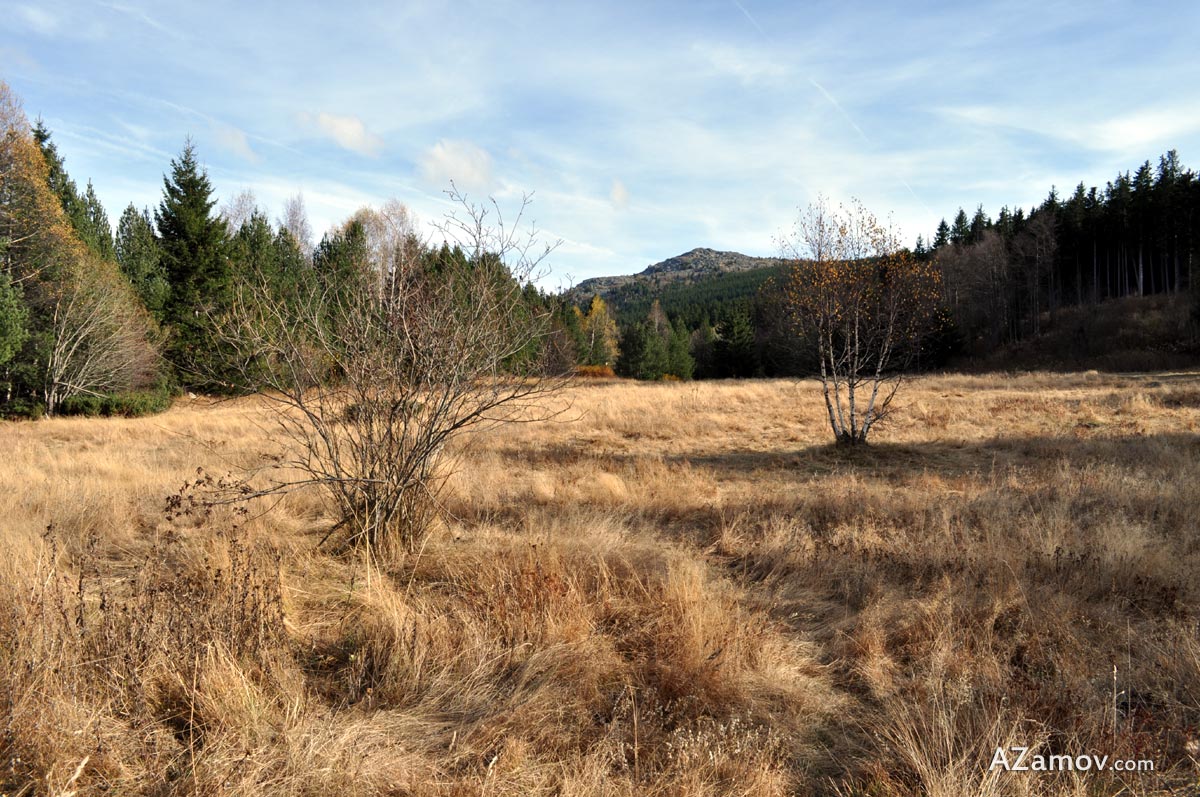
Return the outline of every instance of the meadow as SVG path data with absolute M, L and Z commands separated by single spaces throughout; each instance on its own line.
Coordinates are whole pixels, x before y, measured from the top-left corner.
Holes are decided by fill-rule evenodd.
M 194 482 L 268 464 L 279 443 L 258 399 L 181 398 L 167 414 L 137 419 L 60 419 L 0 424 L 0 793 L 7 795 L 872 795 L 1153 795 L 1197 787 L 1200 744 L 1200 373 L 1125 376 L 1091 373 L 919 377 L 903 387 L 893 419 L 864 449 L 834 448 L 815 381 L 671 383 L 578 382 L 556 398 L 554 421 L 504 426 L 464 441 L 448 465 L 440 525 L 416 554 L 371 564 L 321 542 L 333 523 L 319 493 L 294 493 L 280 501 L 185 512 Z M 1154 762 L 1154 772 L 1005 772 L 988 768 L 997 746 Z

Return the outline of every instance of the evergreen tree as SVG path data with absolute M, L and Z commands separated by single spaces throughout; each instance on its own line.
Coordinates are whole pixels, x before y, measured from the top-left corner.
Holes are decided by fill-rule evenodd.
M 157 321 L 162 322 L 170 291 L 170 287 L 162 262 L 160 250 L 148 209 L 140 211 L 131 203 L 122 214 L 118 226 L 115 244 L 115 258 L 141 300 Z
M 352 219 L 340 229 L 328 232 L 313 251 L 313 271 L 325 290 L 337 293 L 353 290 L 362 283 L 368 269 L 370 256 L 365 229 L 359 220 Z
M 969 242 L 971 230 L 967 215 L 964 210 L 960 207 L 956 216 L 952 227 L 949 232 L 949 238 L 951 243 L 957 246 L 963 245 Z
M 695 370 L 695 362 L 690 352 L 690 334 L 681 319 L 676 319 L 668 344 L 667 355 L 666 373 L 683 380 L 690 380 Z
M 922 235 L 918 235 L 913 251 L 914 256 L 921 260 L 927 260 L 929 253 Z
M 96 195 L 90 179 L 82 199 L 83 229 L 79 230 L 81 238 L 97 254 L 105 259 L 110 260 L 114 258 L 114 251 L 113 232 L 106 211 Z
M 279 282 L 279 265 L 275 243 L 276 236 L 266 216 L 260 211 L 254 210 L 232 237 L 229 244 L 229 254 L 234 276 L 243 276 L 247 278 L 264 279 L 268 284 L 275 285 Z
M 983 235 L 992 225 L 990 218 L 985 213 L 982 205 L 979 205 L 971 221 L 967 241 L 968 243 L 973 244 L 982 240 Z
M 755 342 L 755 332 L 748 313 L 742 309 L 732 313 L 728 319 L 720 325 L 719 338 L 715 347 L 716 370 L 719 377 L 743 378 L 753 377 L 758 370 L 757 354 Z
M 938 225 L 932 246 L 932 250 L 936 251 L 942 249 L 950 243 L 950 228 L 945 219 L 943 218 Z
M 34 138 L 40 149 L 48 167 L 47 182 L 50 189 L 59 200 L 64 212 L 78 233 L 84 214 L 82 200 L 76 186 L 67 173 L 64 161 L 51 138 L 51 134 L 42 119 L 37 119 L 33 128 Z
M 28 310 L 23 300 L 20 286 L 14 285 L 8 274 L 0 272 L 0 375 L 6 374 L 6 366 L 18 354 L 28 336 L 26 325 L 28 317 Z M 9 386 L 4 384 L 5 392 Z
M 694 374 L 697 378 L 706 379 L 717 378 L 717 371 L 716 350 L 718 338 L 708 316 L 706 314 L 701 320 L 699 327 L 691 334 L 690 347 L 690 352 L 695 363 Z
M 51 133 L 40 118 L 33 127 L 33 134 L 48 167 L 47 184 L 62 205 L 64 213 L 80 239 L 96 254 L 110 261 L 114 257 L 112 231 L 106 212 L 96 195 L 89 179 L 85 193 L 80 194 L 75 183 L 69 176 L 63 159 L 52 140 Z
M 227 232 L 224 222 L 212 212 L 216 204 L 210 181 L 198 162 L 194 145 L 189 139 L 178 159 L 172 161 L 170 177 L 164 175 L 164 197 L 155 213 L 155 220 L 161 242 L 163 263 L 170 282 L 171 289 L 164 316 L 172 328 L 172 339 L 168 353 L 176 367 L 186 372 L 187 378 L 208 381 L 215 377 L 219 381 L 220 364 L 212 360 L 213 338 L 207 319 L 227 302 L 231 285 L 231 271 L 227 254 Z

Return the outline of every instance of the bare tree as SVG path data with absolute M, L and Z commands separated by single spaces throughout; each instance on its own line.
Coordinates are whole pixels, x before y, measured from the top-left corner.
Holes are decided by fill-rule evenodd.
M 919 261 L 899 245 L 897 235 L 883 225 L 859 203 L 833 211 L 822 199 L 801 213 L 792 234 L 780 243 L 784 256 L 794 259 L 786 293 L 790 314 L 803 340 L 817 349 L 823 394 L 832 430 L 839 444 L 864 444 L 872 428 L 886 416 L 900 383 L 901 368 L 916 349 L 935 316 L 940 294 L 940 273 L 930 264 Z
M 436 249 L 412 246 L 411 232 L 395 205 L 396 238 L 378 237 L 348 282 L 330 282 L 317 272 L 291 296 L 274 296 L 265 282 L 243 284 L 221 326 L 223 340 L 240 355 L 247 385 L 259 390 L 272 407 L 286 446 L 277 470 L 252 490 L 257 495 L 313 486 L 324 491 L 335 506 L 345 540 L 370 552 L 392 554 L 419 548 L 436 513 L 447 444 L 464 434 L 507 422 L 539 418 L 549 412 L 543 399 L 563 382 L 541 369 L 541 347 L 550 331 L 549 314 L 525 302 L 521 284 L 533 276 L 553 247 L 539 247 L 535 231 L 522 232 L 528 198 L 510 224 L 504 219 L 497 204 L 480 208 L 451 190 L 457 209 L 441 226 L 446 238 L 460 245 L 462 257 L 441 257 Z
M 50 320 L 43 395 L 48 414 L 54 414 L 65 400 L 77 395 L 101 396 L 153 382 L 158 365 L 158 355 L 149 338 L 147 321 L 129 287 L 110 274 L 110 279 L 102 280 L 95 275 L 70 274 L 56 284 L 43 286 L 42 299 Z M 92 262 L 95 272 L 104 269 L 106 264 Z
M 225 221 L 230 234 L 235 234 L 259 209 L 257 198 L 251 190 L 244 189 L 223 204 L 219 212 L 220 217 Z
M 277 226 L 287 231 L 296 242 L 305 258 L 311 260 L 313 251 L 313 232 L 308 217 L 302 193 L 298 193 L 286 201 L 284 205 L 282 218 L 278 219 Z

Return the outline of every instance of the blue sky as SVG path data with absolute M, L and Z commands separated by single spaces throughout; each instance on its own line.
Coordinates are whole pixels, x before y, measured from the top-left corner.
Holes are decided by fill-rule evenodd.
M 603 274 L 628 273 L 700 245 L 770 256 L 799 209 L 822 194 L 836 201 L 858 198 L 912 241 L 959 208 L 1035 205 L 1054 183 L 1067 194 L 1079 180 L 1098 185 L 1174 146 L 1187 166 L 1200 166 L 1200 59 L 1195 53 L 1200 4 L 1088 2 L 919 3 L 615 2 L 262 3 L 0 1 L 0 76 L 23 98 L 27 114 L 44 118 L 78 183 L 91 179 L 114 221 L 128 202 L 153 207 L 161 196 L 162 174 L 190 134 L 222 200 L 249 188 L 274 218 L 288 196 L 302 192 L 317 236 L 361 206 L 399 198 L 427 224 L 442 218 L 450 179 L 474 197 L 493 196 L 509 208 L 526 192 L 535 194 L 531 214 L 548 240 L 561 239 L 547 288 Z

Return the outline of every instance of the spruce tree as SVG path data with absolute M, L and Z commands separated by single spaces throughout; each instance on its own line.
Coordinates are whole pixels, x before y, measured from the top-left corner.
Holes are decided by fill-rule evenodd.
M 666 373 L 683 380 L 688 380 L 692 378 L 695 368 L 695 361 L 690 352 L 690 334 L 681 319 L 677 318 L 671 333 L 668 344 Z
M 34 125 L 33 134 L 48 167 L 47 182 L 51 190 L 58 199 L 67 218 L 78 236 L 94 253 L 107 260 L 114 259 L 112 231 L 106 212 L 96 195 L 90 179 L 84 193 L 80 193 L 75 182 L 70 178 L 63 159 L 52 140 L 50 131 L 40 119 Z
M 936 251 L 946 246 L 950 243 L 950 228 L 945 219 L 943 218 L 938 225 L 932 246 L 932 250 Z
M 82 199 L 82 208 L 84 223 L 84 229 L 80 231 L 81 236 L 93 251 L 104 259 L 110 260 L 114 259 L 114 249 L 113 232 L 106 211 L 96 195 L 90 179 Z
M 952 227 L 949 233 L 950 242 L 958 246 L 968 243 L 971 230 L 967 215 L 964 210 L 960 207 L 956 216 Z
M 754 329 L 748 311 L 738 307 L 720 327 L 719 339 L 716 345 L 716 358 L 718 377 L 744 378 L 753 377 L 758 369 L 758 365 Z
M 699 327 L 691 334 L 690 351 L 695 363 L 694 374 L 698 379 L 710 379 L 718 376 L 717 370 L 716 351 L 718 339 L 707 313 L 701 320 Z
M 224 222 L 212 212 L 216 204 L 211 183 L 198 162 L 194 145 L 189 139 L 178 159 L 171 161 L 171 176 L 164 176 L 164 197 L 155 213 L 155 221 L 161 242 L 163 263 L 170 282 L 170 294 L 164 315 L 173 332 L 168 354 L 187 381 L 221 381 L 219 375 L 220 365 L 213 360 L 213 337 L 208 320 L 226 304 L 231 286 L 231 271 L 227 254 L 227 232 Z
M 153 224 L 148 210 L 140 211 L 131 203 L 122 214 L 118 224 L 115 246 L 115 257 L 123 272 L 129 280 L 141 300 L 157 321 L 162 322 L 170 288 L 162 262 L 161 255 Z
M 0 380 L 6 371 L 5 366 L 17 355 L 28 336 L 27 324 L 28 310 L 23 298 L 20 286 L 14 284 L 8 274 L 0 272 Z

